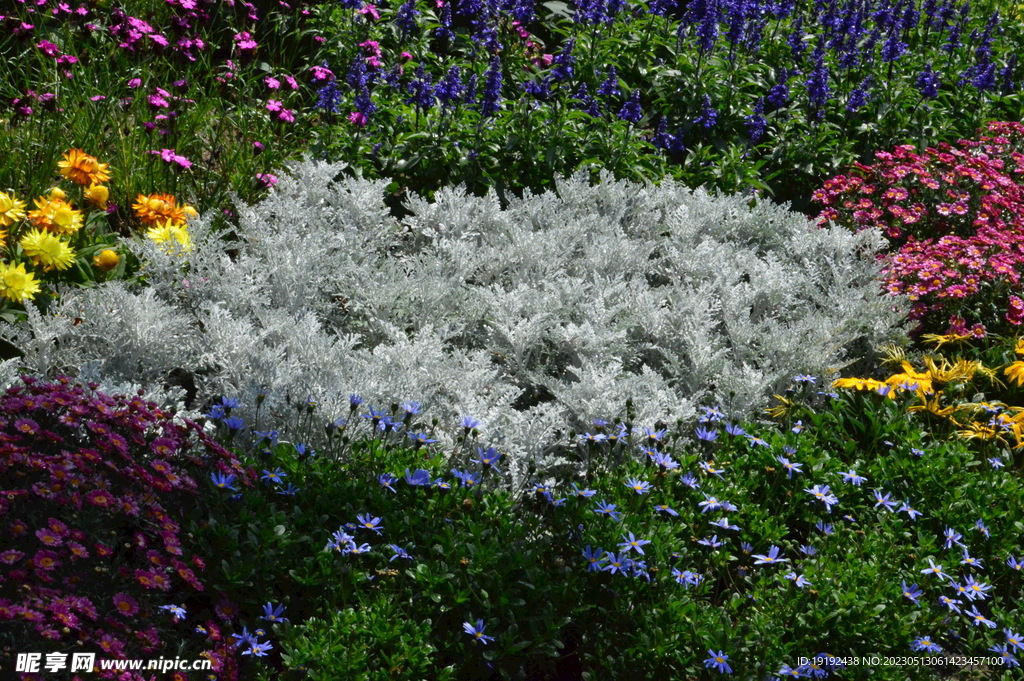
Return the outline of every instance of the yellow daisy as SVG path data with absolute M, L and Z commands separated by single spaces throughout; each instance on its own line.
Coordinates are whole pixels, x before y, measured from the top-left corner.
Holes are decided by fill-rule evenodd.
M 1018 386 L 1024 386 L 1024 361 L 1015 361 L 1004 369 L 1004 373 L 1011 381 L 1016 382 Z
M 32 259 L 33 263 L 44 268 L 44 271 L 50 271 L 54 269 L 66 270 L 73 264 L 75 256 L 73 249 L 65 242 L 57 237 L 47 232 L 34 229 L 22 237 L 20 243 L 25 254 Z
M 108 164 L 99 163 L 97 159 L 80 149 L 72 149 L 64 154 L 62 161 L 58 162 L 59 172 L 76 184 L 86 186 L 105 182 L 111 180 L 108 171 Z
M 177 243 L 177 247 L 186 252 L 191 251 L 191 243 L 187 228 L 182 225 L 176 224 L 169 219 L 161 226 L 156 226 L 147 231 L 147 237 L 159 244 L 165 244 L 165 251 L 169 253 L 173 251 L 175 247 L 172 241 Z
M 40 291 L 39 283 L 35 279 L 33 274 L 26 272 L 24 263 L 17 265 L 0 263 L 0 295 L 16 303 L 32 297 Z
M 4 192 L 0 192 L 0 227 L 6 227 L 23 218 L 26 214 L 25 210 L 26 206 L 26 202 L 20 201 Z

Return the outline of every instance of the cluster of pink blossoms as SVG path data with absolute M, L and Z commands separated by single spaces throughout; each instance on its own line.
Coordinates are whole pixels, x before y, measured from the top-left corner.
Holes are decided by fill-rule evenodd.
M 14 636 L 21 650 L 35 650 L 44 638 L 50 650 L 86 649 L 118 658 L 145 656 L 164 650 L 161 628 L 171 631 L 159 607 L 172 594 L 198 601 L 206 589 L 197 574 L 207 568 L 203 557 L 189 554 L 180 537 L 184 510 L 194 506 L 199 487 L 189 470 L 235 475 L 248 487 L 257 479 L 254 471 L 244 469 L 235 455 L 215 442 L 195 423 L 177 424 L 155 404 L 138 397 L 110 397 L 61 378 L 50 384 L 25 376 L 23 384 L 0 395 L 0 479 L 6 482 L 0 492 L 0 528 L 5 538 L 0 555 L 0 624 Z M 227 645 L 208 639 L 197 642 L 227 672 L 232 666 Z M 212 613 L 221 614 L 207 596 Z
M 913 303 L 910 316 L 919 323 L 918 332 L 971 333 L 979 337 L 1005 323 L 1018 327 L 1024 320 L 1021 304 L 1021 272 L 1024 267 L 1024 140 L 1024 125 L 1014 122 L 993 122 L 977 140 L 961 140 L 955 145 L 943 144 L 920 153 L 911 145 L 898 146 L 891 152 L 876 152 L 876 165 L 855 164 L 856 174 L 833 177 L 813 194 L 813 200 L 825 207 L 818 217 L 819 226 L 830 221 L 857 230 L 872 227 L 882 228 L 892 247 L 883 274 L 885 290 L 894 295 L 905 296 Z

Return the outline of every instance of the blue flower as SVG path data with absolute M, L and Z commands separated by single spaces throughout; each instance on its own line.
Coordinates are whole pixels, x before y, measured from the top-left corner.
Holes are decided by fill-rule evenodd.
M 794 376 L 792 380 L 797 383 L 804 384 L 815 385 L 817 380 L 816 376 L 809 375 L 799 374 Z
M 808 676 L 802 672 L 803 667 L 793 668 L 787 664 L 783 664 L 782 668 L 776 673 L 784 677 L 800 678 Z
M 661 513 L 665 513 L 671 516 L 678 517 L 678 512 L 671 508 L 666 504 L 662 504 L 658 505 L 655 505 L 655 512 Z
M 500 57 L 495 55 L 484 75 L 485 80 L 484 91 L 480 107 L 480 113 L 484 118 L 492 116 L 498 112 L 501 108 L 502 67 Z
M 788 562 L 788 558 L 780 557 L 780 550 L 778 546 L 771 546 L 767 555 L 755 554 L 752 556 L 756 559 L 754 563 L 755 565 L 766 564 L 774 564 L 784 562 Z
M 414 473 L 410 473 L 408 467 L 405 471 L 405 480 L 409 485 L 416 486 L 430 485 L 430 477 L 429 472 L 423 469 L 417 469 Z
M 175 605 L 164 605 L 159 607 L 159 609 L 167 610 L 173 615 L 175 619 L 185 619 L 187 615 L 186 611 L 183 607 Z
M 474 637 L 474 639 L 484 645 L 489 642 L 494 640 L 493 637 L 484 634 L 485 627 L 482 619 L 478 619 L 475 626 L 470 622 L 465 622 L 463 625 L 464 631 L 468 634 Z
M 211 478 L 216 487 L 223 489 L 229 489 L 237 492 L 237 489 L 233 485 L 236 479 L 236 475 L 226 475 L 216 472 L 211 473 Z
M 723 474 L 726 469 L 719 469 L 715 468 L 714 462 L 700 462 L 699 466 L 702 470 L 711 475 L 716 475 L 719 479 L 723 479 Z
M 1005 563 L 1014 570 L 1020 571 L 1024 570 L 1024 559 L 1019 561 L 1012 555 L 1010 555 Z
M 481 481 L 482 477 L 480 473 L 463 472 L 453 468 L 451 472 L 453 476 L 460 480 L 462 487 L 473 487 Z
M 1001 664 L 1005 667 L 1012 668 L 1020 666 L 1019 662 L 1005 644 L 1001 645 L 997 644 L 990 647 L 989 650 L 1000 654 L 1002 660 Z
M 283 604 L 279 604 L 275 607 L 271 602 L 269 602 L 263 606 L 264 614 L 259 618 L 271 622 L 285 622 L 289 619 L 282 616 L 286 608 Z
M 595 490 L 586 489 L 580 490 L 575 483 L 572 483 L 573 495 L 584 498 L 588 498 L 597 495 Z
M 640 539 L 635 538 L 634 534 L 631 531 L 628 536 L 622 534 L 623 541 L 617 545 L 623 549 L 622 553 L 624 554 L 631 550 L 636 550 L 640 555 L 645 555 L 642 545 L 651 543 L 650 540 Z
M 633 478 L 629 478 L 624 485 L 634 490 L 638 494 L 647 494 L 650 490 L 650 483 Z
M 273 646 L 269 641 L 267 642 L 260 643 L 253 639 L 248 648 L 240 653 L 243 655 L 252 655 L 255 657 L 264 657 Z
M 724 543 L 718 541 L 717 535 L 713 535 L 711 538 L 699 539 L 697 543 L 715 549 L 721 547 Z
M 607 555 L 608 557 L 608 564 L 604 566 L 603 570 L 606 570 L 613 574 L 624 571 L 626 565 L 627 559 L 624 553 L 620 553 L 617 557 L 614 553 L 609 552 Z
M 873 492 L 876 502 L 875 507 L 884 506 L 888 511 L 893 512 L 896 502 L 890 500 L 891 493 L 889 494 L 882 495 L 880 490 L 875 489 Z
M 901 581 L 901 586 L 902 594 L 907 598 L 916 604 L 918 603 L 919 599 L 923 592 L 919 589 L 917 584 L 913 584 L 908 587 L 905 581 Z
M 951 610 L 958 613 L 962 612 L 958 606 L 963 603 L 962 601 L 953 599 L 947 596 L 940 596 L 938 600 L 939 600 L 940 605 L 943 605 L 947 607 Z
M 633 94 L 623 106 L 618 113 L 618 118 L 627 122 L 635 124 L 639 123 L 643 116 L 642 109 L 640 103 L 640 90 L 634 90 Z
M 209 413 L 204 415 L 208 418 L 219 420 L 225 418 L 226 414 L 222 405 L 218 404 L 214 404 L 211 408 Z
M 972 620 L 976 627 L 983 624 L 989 628 L 996 628 L 997 624 L 993 621 L 986 619 L 982 614 L 978 612 L 977 607 L 973 606 L 970 612 L 966 613 Z
M 816 528 L 821 532 L 826 535 L 830 535 L 834 533 L 833 525 L 829 523 L 825 523 L 824 521 L 818 521 L 816 524 Z
M 613 64 L 609 69 L 607 77 L 603 83 L 599 87 L 597 91 L 598 95 L 606 97 L 618 97 L 622 95 L 619 85 L 618 77 L 615 66 Z
M 680 482 L 692 489 L 700 488 L 700 484 L 694 476 L 689 471 L 685 475 L 680 478 Z
M 962 538 L 962 535 L 951 528 L 947 527 L 944 533 L 945 538 L 944 547 L 946 549 L 950 548 L 955 543 L 958 545 L 963 546 L 959 540 Z
M 801 469 L 803 464 L 789 461 L 791 460 L 780 455 L 776 457 L 776 459 L 788 473 L 788 478 L 792 479 L 794 473 L 803 473 Z
M 479 421 L 470 416 L 464 416 L 460 424 L 466 431 L 472 430 L 480 425 Z
M 911 649 L 915 651 L 922 652 L 936 653 L 941 652 L 941 648 L 931 640 L 931 637 L 924 636 L 926 637 L 918 637 L 911 642 Z
M 296 488 L 291 482 L 288 485 L 280 488 L 276 493 L 283 495 L 291 496 L 295 495 L 299 491 L 301 491 L 301 488 Z
M 378 477 L 378 481 L 380 485 L 396 494 L 397 492 L 391 484 L 397 481 L 397 478 L 389 473 L 383 473 Z
M 856 486 L 859 486 L 868 479 L 867 478 L 859 475 L 853 470 L 851 469 L 847 472 L 840 473 L 843 477 L 843 482 L 852 484 Z
M 415 448 L 425 444 L 435 443 L 438 440 L 434 439 L 430 439 L 426 433 L 419 432 L 421 433 L 407 433 L 407 436 L 415 441 Z
M 596 513 L 606 515 L 617 521 L 621 518 L 621 514 L 615 510 L 617 505 L 602 501 L 598 503 L 597 508 L 593 511 Z
M 391 544 L 387 546 L 395 553 L 389 560 L 389 563 L 397 559 L 403 559 L 411 561 L 414 559 L 407 551 L 407 550 L 397 545 Z
M 798 575 L 795 571 L 785 574 L 783 578 L 793 580 L 798 588 L 802 588 L 813 585 L 802 575 Z
M 476 461 L 480 463 L 483 466 L 487 466 L 500 473 L 499 469 L 497 468 L 496 463 L 504 454 L 499 453 L 492 447 L 488 447 L 486 451 L 482 448 L 477 448 L 478 454 Z
M 697 427 L 694 432 L 698 439 L 708 442 L 714 442 L 719 436 L 719 432 L 713 429 L 709 429 L 702 427 Z
M 724 419 L 725 415 L 721 410 L 720 406 L 712 407 L 703 406 L 699 408 L 704 411 L 704 415 L 698 420 L 702 423 L 707 423 L 716 422 Z
M 235 398 L 230 398 L 223 395 L 218 405 L 225 409 L 238 408 L 243 406 L 239 400 Z
M 737 531 L 741 529 L 739 526 L 729 524 L 727 517 L 723 517 L 717 521 L 710 524 L 723 529 L 728 530 L 733 530 Z
M 380 524 L 382 519 L 379 517 L 372 517 L 371 514 L 367 513 L 356 516 L 359 523 L 359 527 L 373 531 L 379 535 L 381 534 L 381 529 Z
M 702 512 L 714 511 L 723 508 L 723 504 L 717 498 L 704 493 L 705 500 L 698 503 L 698 506 L 702 507 Z
M 350 409 L 354 411 L 360 405 L 366 400 L 357 394 L 350 394 L 349 399 L 350 405 Z
M 897 512 L 906 512 L 911 520 L 916 520 L 917 516 L 918 517 L 924 514 L 923 513 L 911 507 L 908 502 L 904 502 L 898 510 Z
M 714 668 L 722 674 L 732 673 L 732 669 L 727 662 L 729 656 L 720 650 L 717 652 L 711 649 L 708 650 L 709 658 L 704 661 L 704 663 L 706 668 Z
M 1013 646 L 1014 649 L 1019 650 L 1024 650 L 1024 637 L 1017 633 L 1012 632 L 1012 630 L 1004 628 L 1003 631 L 1006 637 L 1007 644 Z
M 588 562 L 587 571 L 593 572 L 603 570 L 601 565 L 606 559 L 606 553 L 602 548 L 592 549 L 590 545 L 587 545 L 582 553 Z
M 253 434 L 259 438 L 256 444 L 260 444 L 265 441 L 269 443 L 272 446 L 276 445 L 279 437 L 279 433 L 276 429 L 264 432 L 258 431 L 253 431 Z
M 244 420 L 239 417 L 235 416 L 224 418 L 222 422 L 229 430 L 229 431 L 236 432 L 241 429 L 244 425 Z
M 279 483 L 277 484 L 283 483 L 282 478 L 288 476 L 280 468 L 276 468 L 273 472 L 263 469 L 261 479 L 270 482 Z

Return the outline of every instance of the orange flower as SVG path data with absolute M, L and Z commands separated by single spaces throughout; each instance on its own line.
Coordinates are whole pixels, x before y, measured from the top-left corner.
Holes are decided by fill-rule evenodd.
M 99 163 L 97 159 L 80 149 L 72 149 L 65 153 L 62 161 L 58 162 L 59 172 L 76 184 L 85 186 L 110 181 L 110 176 L 107 172 L 108 164 Z
M 161 223 L 166 223 L 169 219 L 173 226 L 183 226 L 187 221 L 187 217 L 197 217 L 198 213 L 194 208 L 188 205 L 177 206 L 177 199 L 173 195 L 157 193 L 149 196 L 140 194 L 133 205 L 137 217 L 147 226 L 154 227 Z
M 64 235 L 74 234 L 83 226 L 83 217 L 81 211 L 76 210 L 62 199 L 54 197 L 54 192 L 51 191 L 49 198 L 40 196 L 34 202 L 38 209 L 28 212 L 28 219 L 35 227 Z

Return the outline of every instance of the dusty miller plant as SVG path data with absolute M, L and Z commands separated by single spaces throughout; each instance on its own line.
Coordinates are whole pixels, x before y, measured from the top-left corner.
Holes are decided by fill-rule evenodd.
M 187 373 L 193 408 L 223 395 L 240 397 L 247 406 L 234 413 L 251 418 L 257 390 L 278 410 L 284 400 L 314 398 L 327 415 L 348 413 L 348 394 L 358 393 L 380 407 L 395 400 L 418 400 L 443 425 L 454 426 L 464 414 L 479 419 L 484 439 L 510 453 L 512 479 L 523 475 L 527 461 L 553 466 L 570 431 L 588 429 L 594 418 L 621 419 L 626 399 L 634 401 L 637 425 L 690 420 L 698 403 L 719 403 L 734 417 L 751 416 L 798 373 L 831 375 L 866 348 L 898 336 L 901 312 L 879 294 L 875 253 L 882 241 L 878 233 L 816 228 L 804 217 L 779 206 L 691 191 L 666 180 L 661 186 L 621 183 L 606 175 L 592 188 L 582 174 L 557 185 L 557 193 L 529 194 L 501 210 L 497 196 L 471 197 L 461 188 L 439 190 L 433 203 L 414 197 L 406 204 L 413 214 L 398 223 L 383 202 L 385 183 L 344 178 L 341 167 L 306 161 L 293 167 L 267 199 L 253 206 L 240 205 L 235 241 L 213 232 L 208 218 L 192 221 L 193 250 L 168 253 L 152 242 L 135 243 L 149 286 L 133 291 L 115 282 L 69 295 L 45 317 L 34 313 L 27 326 L 4 333 L 24 354 L 17 367 L 40 373 L 78 370 L 111 384 L 140 386 L 173 401 L 182 395 L 175 378 Z M 454 427 L 433 434 L 449 446 Z

